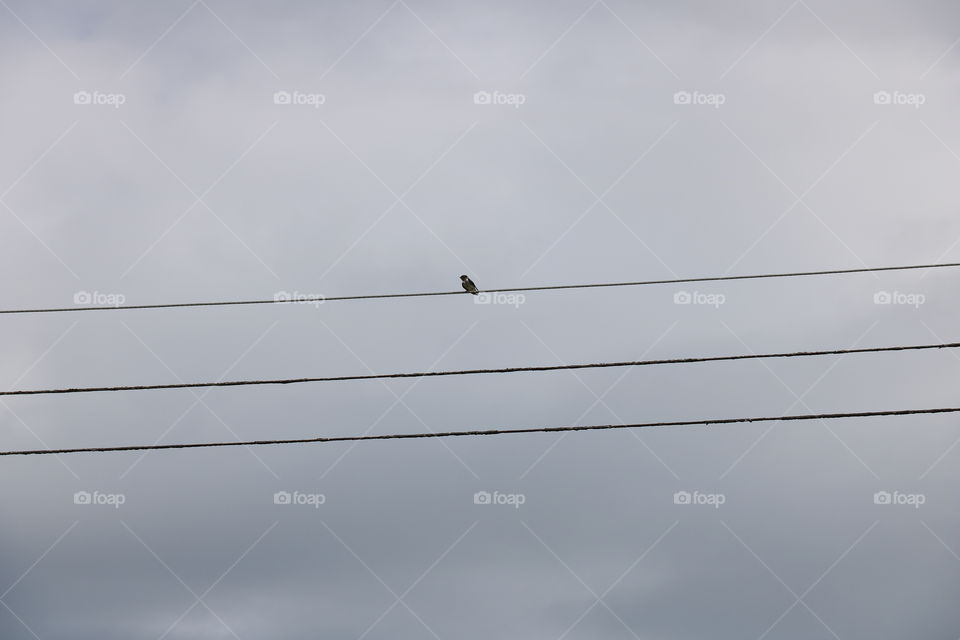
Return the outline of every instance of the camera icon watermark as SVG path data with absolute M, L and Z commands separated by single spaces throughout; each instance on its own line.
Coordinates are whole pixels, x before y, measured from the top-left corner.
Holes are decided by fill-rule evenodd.
M 517 308 L 526 302 L 526 296 L 521 293 L 485 292 L 481 292 L 473 297 L 474 304 L 501 305 L 509 305 Z
M 298 491 L 289 492 L 287 491 L 279 491 L 273 494 L 273 503 L 279 505 L 302 505 L 311 506 L 317 509 L 326 502 L 325 494 L 319 493 L 305 493 Z
M 713 294 L 698 292 L 679 291 L 673 294 L 673 303 L 679 305 L 702 305 L 711 306 L 717 308 L 726 303 L 726 295 L 717 293 Z
M 275 302 L 281 303 L 304 304 L 311 304 L 316 308 L 325 302 L 326 298 L 322 294 L 308 293 L 303 293 L 296 291 L 290 292 L 284 291 L 280 291 L 275 293 L 273 298 Z
M 119 93 L 108 93 L 97 91 L 90 91 L 82 90 L 73 94 L 73 103 L 77 105 L 99 105 L 110 106 L 117 108 L 125 104 L 126 100 L 125 94 Z
M 326 102 L 326 95 L 319 93 L 306 93 L 295 90 L 291 92 L 284 90 L 280 90 L 273 93 L 273 102 L 277 105 L 297 105 L 310 106 L 317 109 Z
M 473 501 L 475 505 L 510 505 L 517 509 L 526 502 L 525 494 L 519 493 L 507 494 L 496 491 L 492 492 L 484 491 L 479 491 L 474 494 Z
M 473 93 L 473 103 L 477 105 L 501 105 L 512 106 L 517 109 L 526 102 L 526 98 L 525 94 L 517 93 L 506 93 L 495 90 L 491 92 L 482 90 Z
M 708 93 L 697 91 L 685 91 L 681 90 L 673 94 L 673 102 L 677 105 L 696 105 L 711 106 L 717 109 L 726 102 L 726 96 L 722 93 Z
M 926 295 L 919 293 L 907 293 L 896 291 L 877 291 L 872 298 L 875 305 L 891 305 L 912 306 L 917 309 L 926 302 Z
M 918 110 L 926 102 L 926 98 L 925 94 L 919 93 L 907 93 L 896 90 L 891 92 L 882 90 L 873 93 L 873 104 L 880 105 L 911 106 Z
M 74 304 L 78 305 L 95 306 L 103 306 L 118 307 L 123 305 L 126 299 L 125 295 L 120 293 L 105 293 L 96 291 L 92 292 L 84 291 L 79 291 L 74 293 L 73 300 Z
M 79 505 L 101 505 L 112 506 L 117 509 L 126 502 L 125 494 L 119 493 L 105 493 L 98 491 L 89 492 L 87 491 L 79 491 L 73 494 L 73 503 Z
M 921 493 L 910 494 L 897 491 L 890 492 L 886 491 L 879 491 L 873 494 L 873 502 L 877 505 L 901 505 L 912 506 L 917 509 L 926 502 L 926 495 Z
M 712 506 L 717 509 L 726 502 L 726 498 L 725 494 L 719 493 L 703 493 L 699 491 L 678 491 L 673 494 L 673 503 L 677 505 L 703 505 Z

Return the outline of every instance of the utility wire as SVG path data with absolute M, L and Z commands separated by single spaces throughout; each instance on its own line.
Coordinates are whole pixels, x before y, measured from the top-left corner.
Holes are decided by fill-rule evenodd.
M 936 408 L 793 415 L 778 416 L 712 419 L 621 424 L 521 428 L 509 428 L 478 430 L 395 434 L 321 437 L 311 438 L 168 444 L 24 450 L 0 451 L 0 456 L 35 455 L 153 450 L 271 445 L 409 439 L 439 438 L 471 436 L 611 430 L 619 429 L 702 425 L 706 426 L 723 424 L 840 419 L 847 418 L 953 413 L 960 412 L 960 407 Z
M 317 382 L 432 377 L 503 373 L 533 372 L 598 368 L 625 367 L 760 359 L 800 357 L 940 349 L 960 347 L 960 342 L 948 343 L 841 349 L 776 353 L 750 354 L 629 361 L 499 368 L 414 372 L 277 379 L 269 379 L 139 385 L 61 388 L 0 391 L 0 396 L 62 394 L 125 391 L 266 385 L 278 385 Z
M 505 288 L 480 290 L 481 293 L 499 293 L 616 287 L 727 281 L 756 279 L 830 275 L 959 267 L 960 263 L 938 263 L 917 265 L 874 267 L 813 271 L 685 278 L 626 282 L 579 284 Z M 379 294 L 308 298 L 302 299 L 271 299 L 153 304 L 104 306 L 79 306 L 55 308 L 15 309 L 0 310 L 0 314 L 52 313 L 65 312 L 198 307 L 303 303 L 314 304 L 337 301 L 460 295 L 468 292 L 458 290 L 453 291 Z

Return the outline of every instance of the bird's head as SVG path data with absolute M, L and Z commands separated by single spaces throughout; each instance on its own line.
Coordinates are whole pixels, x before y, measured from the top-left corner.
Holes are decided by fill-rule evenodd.
M 465 281 L 469 279 L 468 275 L 461 275 L 460 278 L 463 281 Z

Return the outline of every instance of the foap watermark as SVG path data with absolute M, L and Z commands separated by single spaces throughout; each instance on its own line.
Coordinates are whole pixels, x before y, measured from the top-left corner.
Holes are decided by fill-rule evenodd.
M 491 92 L 482 90 L 473 93 L 473 103 L 479 105 L 503 105 L 512 106 L 517 109 L 526 102 L 526 98 L 525 94 L 517 93 L 506 93 L 495 90 Z
M 516 308 L 525 303 L 526 298 L 524 294 L 520 293 L 486 292 L 479 292 L 474 298 L 474 304 L 509 305 Z
M 73 298 L 74 304 L 78 305 L 97 306 L 108 306 L 117 307 L 123 305 L 126 299 L 124 294 L 118 293 L 105 293 L 96 291 L 92 292 L 84 291 L 79 291 L 74 294 Z
M 920 493 L 912 494 L 904 493 L 897 491 L 890 492 L 886 491 L 880 491 L 873 494 L 873 502 L 877 505 L 901 505 L 912 506 L 917 509 L 926 502 L 925 494 Z
M 907 93 L 896 90 L 892 91 L 881 91 L 874 92 L 873 97 L 874 104 L 881 105 L 911 106 L 918 110 L 926 101 L 926 94 L 918 93 Z
M 320 493 L 306 493 L 298 491 L 289 492 L 287 491 L 278 491 L 273 496 L 273 503 L 279 505 L 304 505 L 311 506 L 317 509 L 326 502 L 326 498 L 324 494 Z
M 311 304 L 317 307 L 325 302 L 326 298 L 322 294 L 304 293 L 296 291 L 291 292 L 283 291 L 279 291 L 274 294 L 274 301 L 279 302 L 301 304 Z
M 73 503 L 79 505 L 99 505 L 112 506 L 117 509 L 126 501 L 125 494 L 119 493 L 105 493 L 98 491 L 89 492 L 87 491 L 79 491 L 73 494 Z
M 926 295 L 919 293 L 907 293 L 896 291 L 879 291 L 874 294 L 873 299 L 875 305 L 894 305 L 911 306 L 917 308 L 926 302 Z
M 712 306 L 717 309 L 726 302 L 726 297 L 724 294 L 716 293 L 711 294 L 699 292 L 678 291 L 674 294 L 673 299 L 674 304 L 681 305 L 701 305 Z
M 317 109 L 326 102 L 326 95 L 319 93 L 306 93 L 295 90 L 291 92 L 286 90 L 282 90 L 273 93 L 273 103 L 279 105 L 296 105 L 311 106 Z
M 117 108 L 126 103 L 126 98 L 125 94 L 119 93 L 110 93 L 98 91 L 90 91 L 82 90 L 73 94 L 73 102 L 77 105 L 97 105 L 110 106 Z
M 525 494 L 518 493 L 510 494 L 502 493 L 498 491 L 491 492 L 485 491 L 479 491 L 474 494 L 473 499 L 474 504 L 479 505 L 508 505 L 513 506 L 518 509 L 526 502 Z
M 698 105 L 711 106 L 717 109 L 726 102 L 726 96 L 722 93 L 708 93 L 697 91 L 679 91 L 673 94 L 673 103 L 679 105 Z
M 673 494 L 673 502 L 677 505 L 701 505 L 712 506 L 717 509 L 726 502 L 725 494 L 719 493 L 703 493 L 699 491 L 687 492 L 689 491 L 678 491 Z

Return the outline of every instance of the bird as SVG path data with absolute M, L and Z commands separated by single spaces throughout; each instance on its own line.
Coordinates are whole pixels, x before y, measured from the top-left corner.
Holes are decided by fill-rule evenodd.
M 474 282 L 470 279 L 468 275 L 461 275 L 460 277 L 462 286 L 464 290 L 474 295 L 478 295 L 479 291 Z

